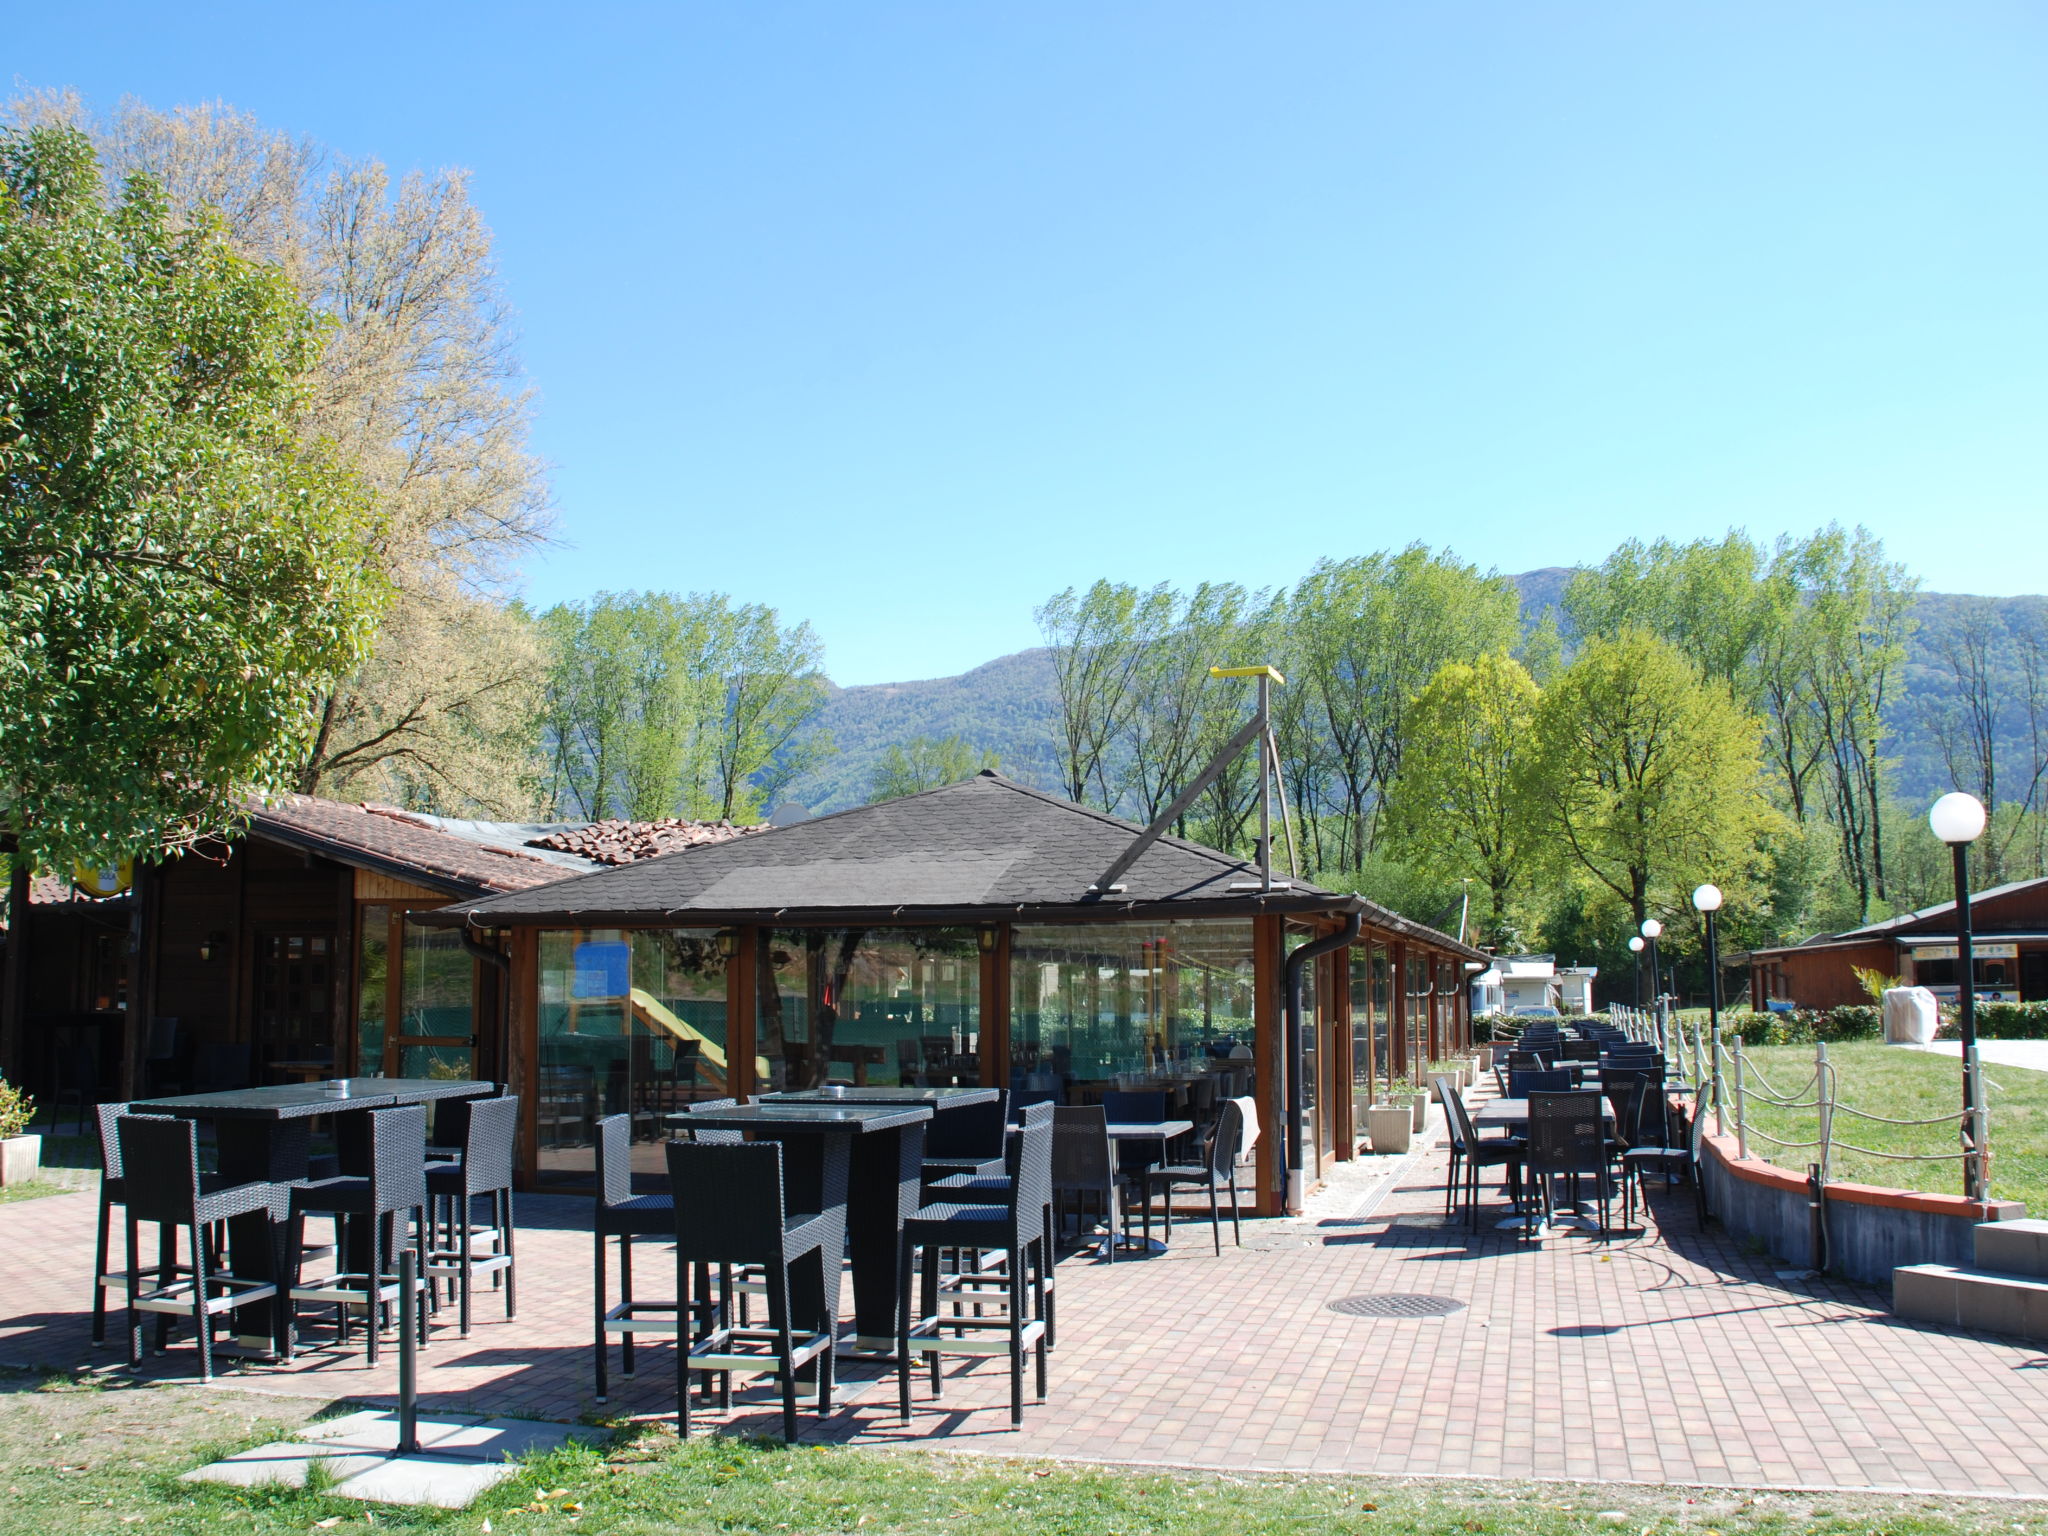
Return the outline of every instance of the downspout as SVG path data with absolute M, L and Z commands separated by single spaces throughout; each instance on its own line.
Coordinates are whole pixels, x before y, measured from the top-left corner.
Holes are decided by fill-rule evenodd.
M 1334 933 L 1300 946 L 1288 956 L 1284 970 L 1284 1033 L 1283 1052 L 1287 1081 L 1286 1169 L 1282 1208 L 1291 1212 L 1299 1209 L 1304 1191 L 1303 1122 L 1305 1103 L 1301 977 L 1308 962 L 1351 944 L 1360 936 L 1363 915 L 1354 911 L 1346 915 L 1345 926 Z

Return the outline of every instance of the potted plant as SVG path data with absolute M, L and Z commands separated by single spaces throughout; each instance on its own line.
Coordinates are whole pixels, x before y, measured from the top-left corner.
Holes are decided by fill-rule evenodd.
M 41 1135 L 26 1133 L 34 1114 L 34 1102 L 24 1091 L 0 1078 L 0 1187 L 33 1181 L 39 1171 Z
M 1419 1083 L 1412 1078 L 1392 1079 L 1376 1096 L 1380 1105 L 1397 1105 L 1409 1109 L 1412 1131 L 1419 1132 L 1426 1126 L 1427 1108 L 1432 1095 Z
M 1365 1112 L 1371 1151 L 1375 1154 L 1405 1153 L 1410 1148 L 1415 1128 L 1411 1106 L 1403 1103 L 1383 1103 L 1374 1105 Z

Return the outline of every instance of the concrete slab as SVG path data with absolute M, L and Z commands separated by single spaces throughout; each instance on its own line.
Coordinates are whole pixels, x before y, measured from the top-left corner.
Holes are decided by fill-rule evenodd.
M 237 1453 L 223 1460 L 181 1475 L 182 1482 L 206 1482 L 252 1488 L 267 1485 L 305 1487 L 309 1467 L 316 1462 L 324 1465 L 335 1480 L 344 1481 L 383 1464 L 385 1457 L 350 1447 L 300 1442 L 275 1442 Z
M 381 1452 L 395 1451 L 398 1445 L 399 1415 L 389 1410 L 362 1410 L 308 1426 L 301 1434 L 304 1440 Z M 437 1444 L 446 1438 L 472 1430 L 486 1422 L 480 1415 L 423 1415 L 417 1421 L 417 1439 L 423 1448 Z
M 344 1481 L 331 1491 L 337 1496 L 386 1503 L 454 1509 L 464 1508 L 502 1481 L 515 1475 L 519 1469 L 509 1462 L 486 1463 L 424 1454 L 378 1459 L 373 1466 Z
M 435 1440 L 429 1448 L 422 1430 L 422 1449 L 431 1449 L 436 1456 L 459 1456 L 469 1459 L 493 1462 L 551 1452 L 573 1442 L 596 1444 L 608 1438 L 608 1430 L 527 1420 L 494 1419 L 456 1430 Z
M 2013 1221 L 1979 1223 L 1974 1230 L 1974 1256 L 1977 1267 L 2037 1279 L 2048 1278 L 2048 1220 L 2022 1219 Z

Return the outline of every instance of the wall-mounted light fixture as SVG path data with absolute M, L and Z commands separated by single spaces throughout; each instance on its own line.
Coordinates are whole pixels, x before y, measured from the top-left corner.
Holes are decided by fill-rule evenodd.
M 996 950 L 998 941 L 998 931 L 994 926 L 984 925 L 979 930 L 979 946 L 981 951 L 985 953 L 991 953 Z
M 717 933 L 717 943 L 721 955 L 728 959 L 736 957 L 740 947 L 740 935 L 736 929 L 723 929 Z
M 203 939 L 198 947 L 199 958 L 204 962 L 210 962 L 226 951 L 227 935 L 217 930 L 210 933 Z

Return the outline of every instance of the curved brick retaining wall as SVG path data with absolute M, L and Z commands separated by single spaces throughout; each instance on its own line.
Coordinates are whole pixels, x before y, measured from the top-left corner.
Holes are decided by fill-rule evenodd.
M 1855 1280 L 1889 1286 L 1894 1267 L 1927 1263 L 1970 1265 L 1974 1260 L 1974 1227 L 1980 1222 L 2019 1219 L 2027 1214 L 2023 1202 L 1971 1201 L 1960 1196 L 1920 1193 L 1852 1183 L 1832 1183 L 1824 1187 L 1828 1270 Z M 1709 1209 L 1732 1233 L 1761 1240 L 1772 1254 L 1799 1268 L 1821 1268 L 1823 1255 L 1816 1248 L 1813 1204 L 1806 1176 L 1755 1158 L 1738 1159 L 1735 1138 L 1708 1133 L 1703 1139 L 1702 1166 Z

